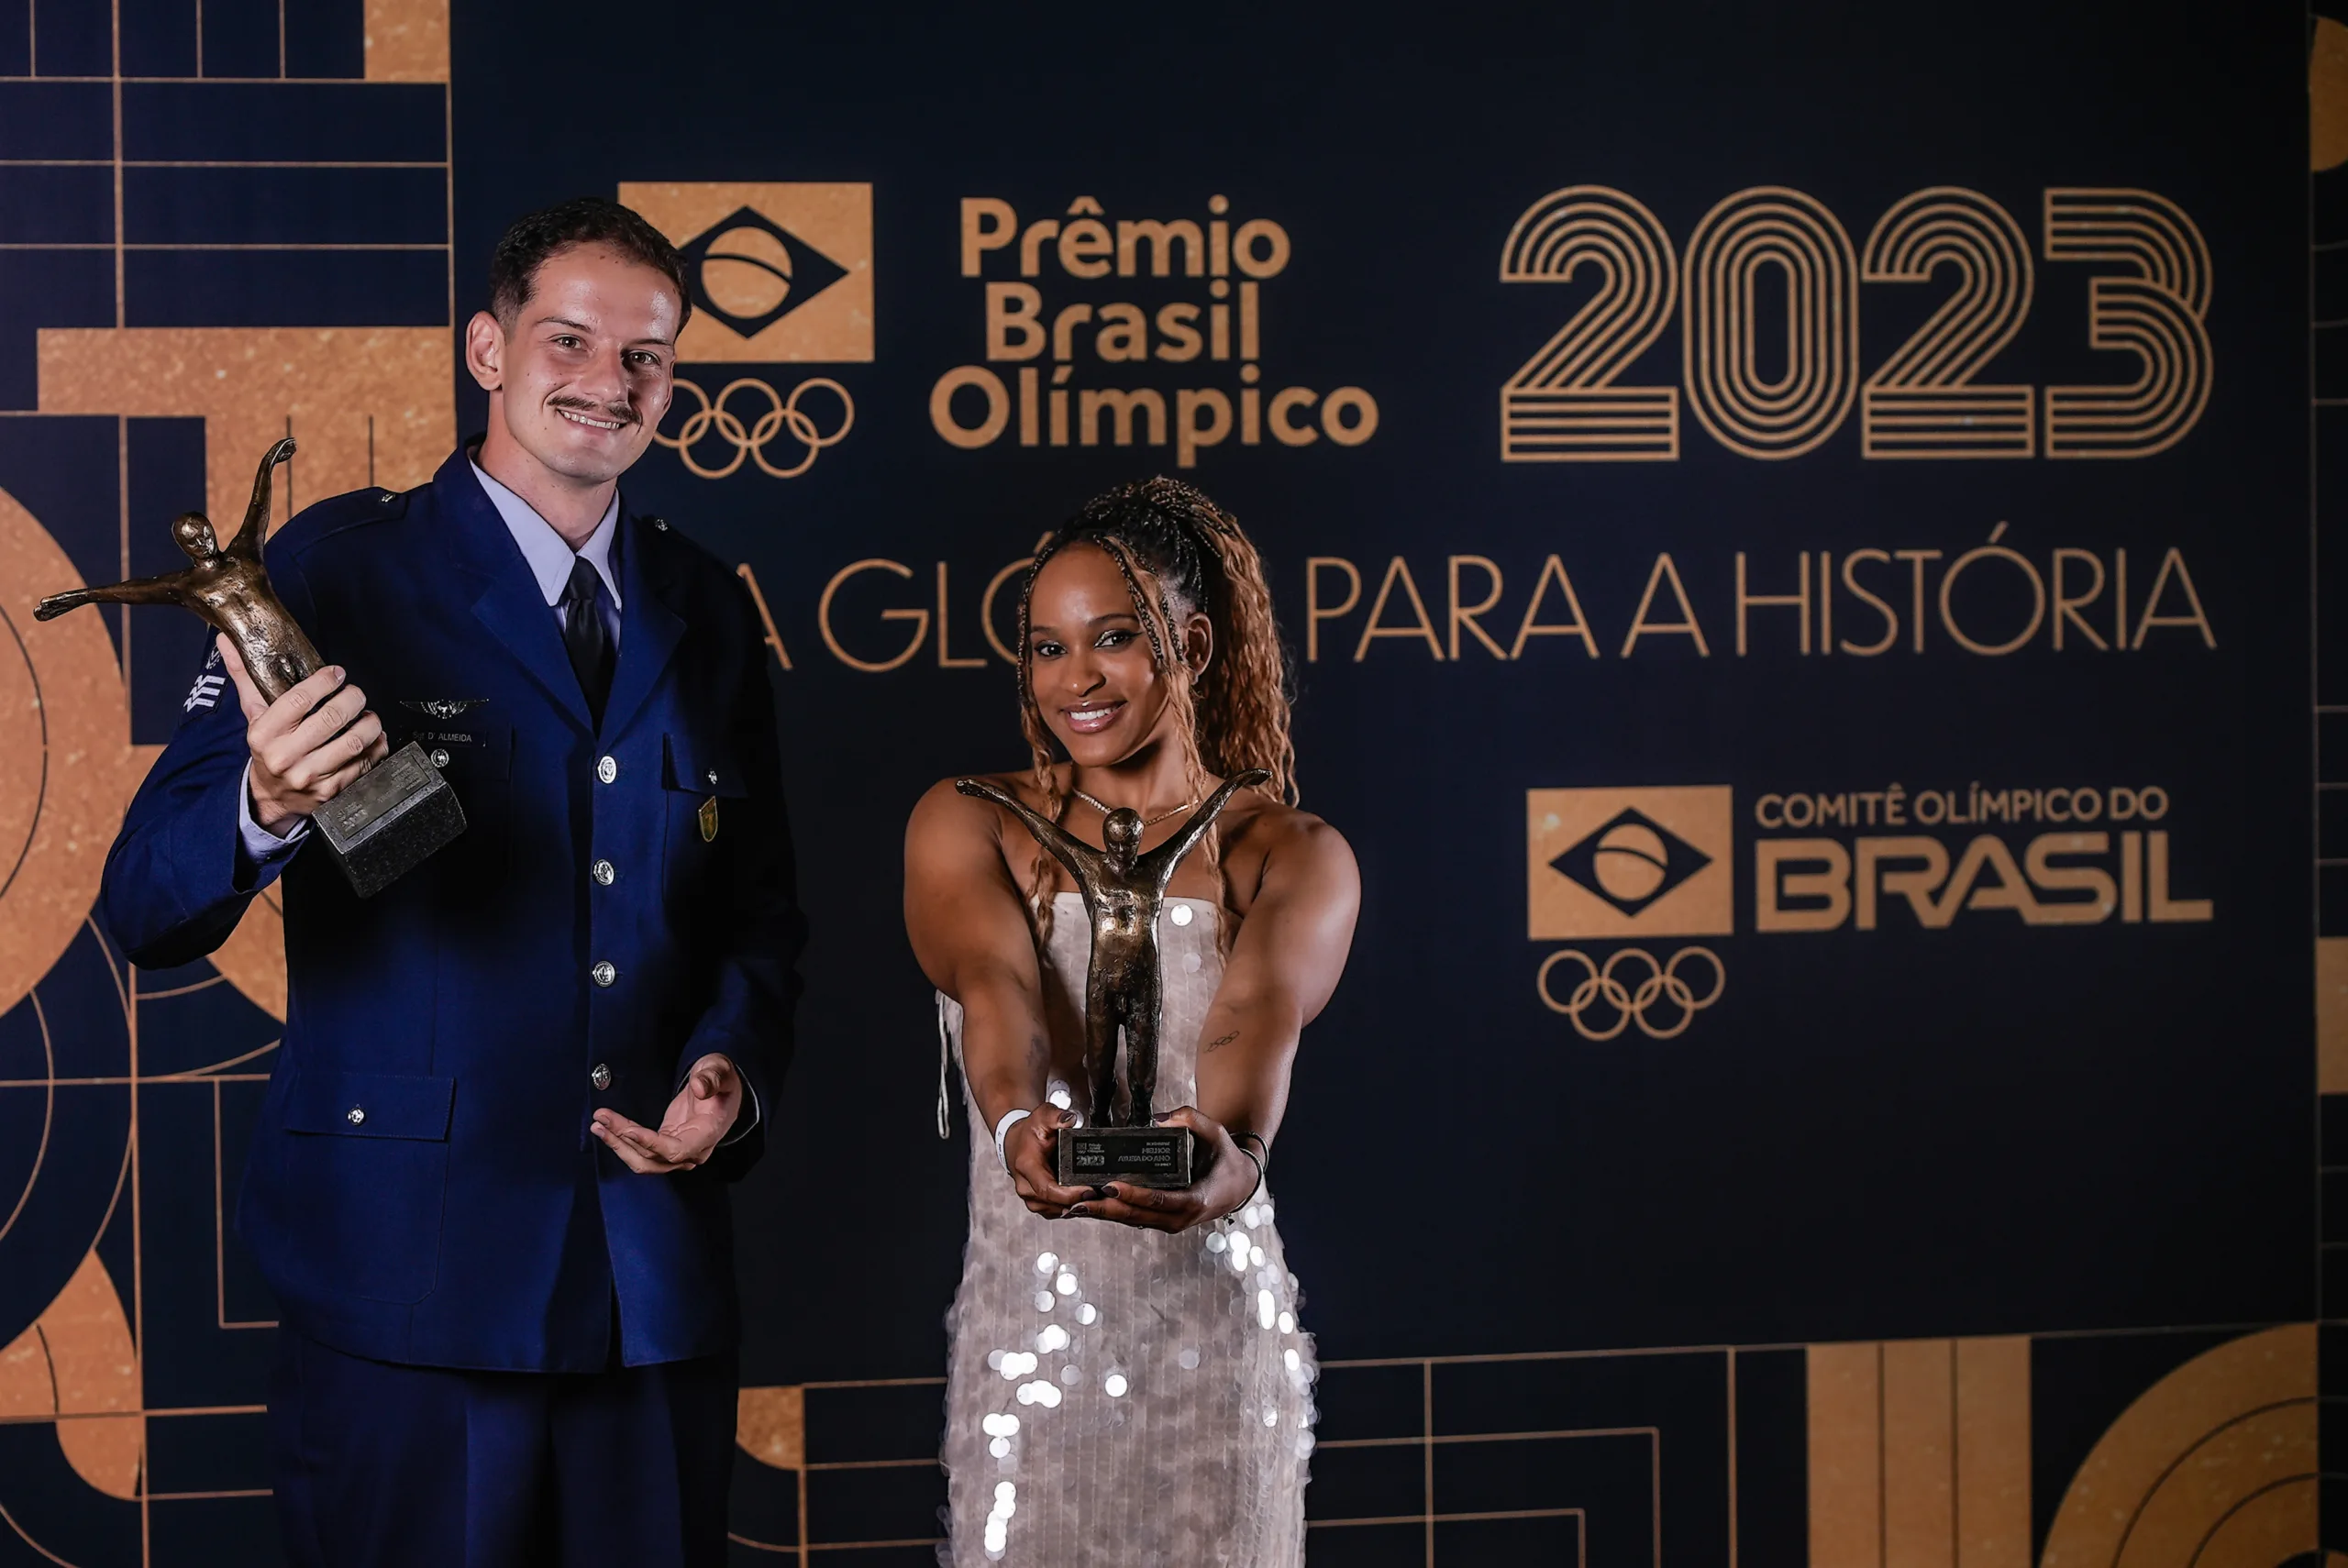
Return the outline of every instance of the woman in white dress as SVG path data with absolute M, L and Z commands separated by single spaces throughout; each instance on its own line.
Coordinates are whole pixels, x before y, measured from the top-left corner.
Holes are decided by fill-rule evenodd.
M 943 1460 L 949 1475 L 948 1568 L 1295 1567 L 1301 1560 L 1314 1364 L 1265 1178 L 1301 1028 L 1324 1008 L 1342 972 L 1358 908 L 1358 878 L 1348 845 L 1329 825 L 1294 808 L 1286 668 L 1257 553 L 1234 522 L 1194 488 L 1159 478 L 1100 496 L 1041 547 L 1021 600 L 1020 692 L 1033 768 L 994 781 L 1083 840 L 1099 845 L 1107 812 L 1127 806 L 1146 820 L 1145 851 L 1161 843 L 1228 774 L 1262 767 L 1272 781 L 1238 794 L 1173 878 L 1158 929 L 1164 980 L 1157 1114 L 1196 1133 L 1203 1172 L 1187 1190 L 1058 1184 L 1057 1134 L 1090 1114 L 1080 1008 L 1091 927 L 1068 876 L 1008 811 L 939 784 L 916 806 L 906 838 L 906 921 L 916 955 L 940 993 L 941 1032 L 958 1048 L 972 1130 L 969 1244 L 955 1310 Z

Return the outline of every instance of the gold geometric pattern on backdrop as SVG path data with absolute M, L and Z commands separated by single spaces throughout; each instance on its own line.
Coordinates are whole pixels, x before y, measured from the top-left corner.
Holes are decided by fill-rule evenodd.
M 746 1453 L 761 1463 L 776 1469 L 797 1470 L 804 1464 L 804 1388 L 798 1386 L 747 1386 L 738 1393 L 737 1443 Z
M 2032 1532 L 2030 1345 L 2024 1337 L 1814 1344 L 1807 1352 L 1811 1568 L 2029 1568 Z
M 255 463 L 271 443 L 291 433 L 301 449 L 279 481 L 277 524 L 318 499 L 372 485 L 400 491 L 426 481 L 455 444 L 452 401 L 453 353 L 450 333 L 436 327 L 42 329 L 39 336 L 39 412 L 205 418 L 207 510 L 223 533 L 233 530 L 249 500 Z M 161 529 L 169 519 L 132 519 L 132 525 Z
M 364 79 L 371 82 L 447 83 L 449 79 L 449 0 L 367 0 L 364 19 Z
M 44 329 L 37 339 L 37 415 L 111 416 L 116 423 L 116 480 L 128 471 L 128 418 L 202 418 L 205 436 L 205 491 L 167 503 L 203 507 L 227 534 L 241 519 L 256 459 L 273 440 L 293 434 L 301 450 L 279 488 L 276 524 L 326 495 L 364 488 L 404 489 L 426 481 L 455 442 L 451 331 L 446 323 L 427 326 L 127 327 L 118 273 L 115 328 Z M 104 617 L 83 613 L 39 624 L 30 615 L 36 598 L 82 584 L 83 571 L 18 499 L 0 491 L 0 1013 L 23 1003 L 88 923 L 105 856 L 130 796 L 160 746 L 132 745 L 127 686 L 135 651 L 127 630 L 118 651 Z M 139 1336 L 154 1278 L 133 1270 L 115 1279 L 94 1248 L 39 1318 L 0 1353 L 0 1421 L 47 1424 L 70 1470 L 96 1495 L 148 1503 L 146 1392 Z M 447 83 L 449 0 L 364 0 L 365 80 L 380 83 Z M 214 965 L 247 998 L 280 1019 L 286 1010 L 282 919 L 274 895 L 258 899 Z M 213 1170 L 153 1172 L 164 1183 L 200 1179 L 212 1190 L 216 1273 L 220 1270 L 221 1206 L 236 1175 L 220 1171 L 219 1095 L 224 1085 L 257 1085 L 266 1075 L 196 1069 L 213 1079 Z M 106 579 L 131 574 L 131 541 L 160 542 L 168 516 L 131 515 L 125 497 L 119 557 L 91 566 Z M 141 1154 L 136 1098 L 119 1198 L 136 1214 Z M 223 1304 L 217 1329 L 267 1329 L 266 1321 L 232 1320 Z M 123 1001 L 134 1042 L 141 999 L 134 990 Z M 142 1507 L 139 1551 L 155 1551 Z M 208 1408 L 181 1414 L 249 1415 L 249 1410 Z M 125 158 L 118 122 L 113 158 Z
M 105 857 L 143 766 L 133 761 L 127 695 L 105 623 L 93 613 L 37 624 L 31 613 L 39 596 L 81 585 L 75 568 L 37 519 L 5 491 L 0 492 L 0 1013 L 17 1006 L 65 951 L 94 901 Z
M 87 1485 L 105 1495 L 127 1500 L 137 1496 L 144 1439 L 139 1369 L 127 1313 L 111 1276 L 94 1249 L 40 1318 L 0 1353 L 0 1419 L 57 1417 L 57 1441 L 72 1469 Z
M 2348 1093 L 2348 937 L 2319 938 L 2316 944 L 2318 1075 L 2319 1094 Z
M 2297 1323 L 2254 1333 L 2219 1346 L 2173 1372 L 2135 1400 L 2102 1437 L 2075 1477 L 2048 1532 L 2040 1568 L 2270 1568 L 2318 1547 L 2319 1493 L 2317 1330 Z
M 2348 27 L 2334 18 L 2315 17 L 2309 65 L 2309 164 L 2312 171 L 2320 172 L 2348 162 Z

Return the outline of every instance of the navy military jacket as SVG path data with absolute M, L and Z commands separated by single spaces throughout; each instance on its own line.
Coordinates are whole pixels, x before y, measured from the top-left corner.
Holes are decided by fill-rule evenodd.
M 249 1158 L 238 1220 L 294 1329 L 346 1353 L 397 1363 L 486 1369 L 589 1371 L 610 1365 L 615 1302 L 624 1361 L 637 1365 L 724 1352 L 738 1335 L 726 1183 L 759 1155 L 789 1052 L 803 922 L 797 907 L 765 645 L 748 591 L 723 565 L 662 523 L 621 510 L 621 649 L 600 734 L 568 660 L 558 621 L 460 450 L 415 491 L 359 491 L 308 507 L 270 541 L 265 557 L 276 590 L 329 662 L 345 666 L 398 744 L 414 737 L 439 759 L 469 820 L 463 834 L 373 899 L 360 900 L 318 845 L 300 850 L 282 878 L 289 988 L 287 1020 Z M 186 716 L 134 800 L 105 867 L 101 914 L 135 964 L 182 965 L 217 948 L 253 896 L 254 870 L 238 854 L 245 723 L 232 691 Z M 713 1051 L 735 1061 L 763 1108 L 759 1125 L 699 1170 L 668 1176 L 632 1174 L 588 1130 L 599 1105 L 656 1126 L 692 1062 Z

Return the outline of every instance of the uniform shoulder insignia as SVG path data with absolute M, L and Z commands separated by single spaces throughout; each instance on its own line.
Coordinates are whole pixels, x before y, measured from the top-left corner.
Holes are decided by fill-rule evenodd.
M 298 516 L 316 518 L 336 524 L 367 521 L 399 515 L 406 511 L 410 498 L 408 494 L 378 487 L 369 487 L 322 499 L 303 511 Z
M 667 561 L 670 569 L 694 574 L 711 570 L 728 577 L 734 573 L 731 565 L 723 561 L 684 528 L 662 514 L 638 514 L 634 520 L 642 526 L 641 536 L 649 547 L 647 559 Z
M 359 510 L 379 515 L 389 515 L 404 513 L 409 504 L 410 493 L 380 488 L 370 488 L 351 492 L 345 498 Z

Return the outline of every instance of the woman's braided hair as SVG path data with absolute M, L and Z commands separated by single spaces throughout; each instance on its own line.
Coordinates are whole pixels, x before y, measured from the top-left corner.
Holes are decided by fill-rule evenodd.
M 1290 732 L 1291 668 L 1279 638 L 1260 556 L 1235 520 L 1195 487 L 1163 476 L 1129 483 L 1097 496 L 1042 541 L 1025 580 L 1018 610 L 1019 677 L 1023 730 L 1031 748 L 1033 781 L 1047 818 L 1059 821 L 1069 799 L 1056 770 L 1057 750 L 1034 690 L 1029 635 L 1033 591 L 1045 564 L 1069 545 L 1091 544 L 1110 556 L 1124 580 L 1177 721 L 1189 790 L 1195 799 L 1210 792 L 1209 779 L 1258 767 L 1272 777 L 1257 789 L 1279 801 L 1295 802 L 1294 752 Z M 1207 669 L 1194 678 L 1181 655 L 1176 617 L 1194 610 L 1206 613 L 1213 628 L 1213 654 Z M 1052 860 L 1039 847 L 1027 897 L 1039 938 L 1048 934 Z M 1198 848 L 1221 882 L 1219 829 L 1211 829 Z

